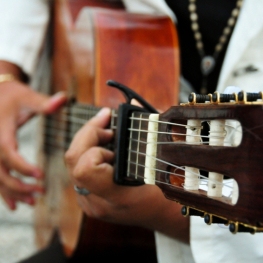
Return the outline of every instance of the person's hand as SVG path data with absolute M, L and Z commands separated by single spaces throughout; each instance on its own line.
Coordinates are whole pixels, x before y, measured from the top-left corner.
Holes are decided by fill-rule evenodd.
M 18 152 L 18 145 L 16 135 L 18 128 L 33 116 L 37 114 L 48 114 L 53 112 L 66 102 L 66 95 L 63 93 L 59 93 L 51 97 L 46 96 L 36 92 L 26 85 L 18 81 L 9 81 L 7 82 L 0 83 L 0 136 L 0 194 L 8 206 L 12 210 L 16 208 L 16 203 L 20 201 L 32 205 L 34 204 L 34 193 L 41 193 L 45 190 L 37 184 L 28 184 L 11 175 L 12 171 L 15 171 L 25 176 L 30 176 L 36 178 L 43 178 L 43 172 L 37 167 L 27 162 Z
M 122 186 L 118 185 L 113 182 L 113 164 L 114 153 L 102 147 L 111 141 L 113 137 L 113 132 L 106 128 L 110 120 L 110 109 L 104 108 L 99 114 L 90 120 L 75 136 L 68 151 L 65 153 L 65 161 L 72 179 L 73 184 L 79 188 L 87 188 L 90 192 L 87 196 L 79 195 L 78 200 L 80 206 L 87 215 L 98 219 L 121 224 L 134 225 L 140 226 L 159 231 L 174 237 L 180 238 L 186 242 L 188 239 L 188 220 L 179 214 L 181 206 L 165 198 L 162 192 L 157 186 L 151 185 L 145 185 L 136 187 Z M 180 228 L 175 227 L 180 223 Z

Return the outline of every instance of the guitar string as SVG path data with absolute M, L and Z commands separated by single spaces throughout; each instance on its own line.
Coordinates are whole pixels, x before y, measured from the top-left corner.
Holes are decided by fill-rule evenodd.
M 57 136 L 59 134 L 63 134 L 62 138 L 64 141 L 65 137 L 65 129 L 61 129 L 53 126 L 47 125 L 49 128 L 49 134 L 46 135 L 50 137 L 48 142 L 49 146 L 58 146 L 57 141 Z M 64 109 L 62 116 L 56 124 L 67 121 L 70 121 L 70 123 L 81 125 L 85 124 L 89 118 L 81 118 L 73 116 L 68 114 L 68 110 L 65 114 L 65 110 Z M 97 113 L 99 109 L 91 107 L 92 111 L 93 110 L 93 114 L 87 114 L 87 107 L 81 109 L 79 108 L 72 109 L 71 107 L 70 113 L 76 113 L 90 116 L 94 116 L 95 114 L 94 113 Z M 154 121 L 163 124 L 165 124 L 173 126 L 179 126 L 187 128 L 188 126 L 183 124 L 175 123 L 172 122 Z M 171 135 L 185 136 L 187 135 L 182 133 L 164 132 L 157 132 L 159 133 L 163 133 Z M 144 118 L 139 118 L 131 117 L 130 119 L 136 120 L 145 121 L 149 122 L 149 120 Z M 132 129 L 128 129 L 132 131 L 149 132 L 146 130 Z M 68 146 L 64 143 L 59 145 L 61 149 L 64 149 Z M 186 143 L 186 142 L 179 141 L 181 142 L 176 141 L 178 142 L 172 142 L 173 143 L 175 144 L 179 144 Z M 211 138 L 211 136 L 204 136 L 196 135 L 202 138 Z M 171 143 L 171 142 L 159 142 L 156 144 L 162 144 L 167 143 L 171 144 Z M 199 129 L 202 127 L 191 127 L 194 129 Z M 82 126 L 78 126 L 76 130 L 80 128 Z M 66 139 L 71 139 L 72 137 L 70 136 Z M 53 139 L 51 138 L 55 135 L 57 135 Z M 206 142 L 201 142 L 200 140 L 200 143 L 208 143 Z M 71 131 L 72 135 L 73 134 L 75 133 Z M 234 129 L 237 131 L 236 127 Z M 68 133 L 66 132 L 66 133 L 68 137 Z M 195 135 L 190 135 L 193 136 L 197 136 Z M 212 138 L 216 138 L 216 135 L 215 137 Z M 54 117 L 53 120 L 54 122 Z
M 142 155 L 147 156 L 151 158 L 154 158 L 157 162 L 161 162 L 166 164 L 178 170 L 186 171 L 184 170 L 186 169 L 181 166 L 178 166 L 176 165 L 165 161 L 154 157 L 152 156 L 147 155 L 144 153 L 136 151 L 131 150 L 129 151 L 140 155 Z M 145 166 L 141 164 L 136 163 L 128 160 L 128 163 L 131 163 L 135 165 L 141 166 L 145 168 L 149 168 L 152 170 L 158 171 L 167 174 L 176 175 L 185 178 L 185 176 L 180 174 L 173 173 L 165 171 L 160 171 L 162 170 L 155 169 Z M 196 175 L 200 180 L 200 178 L 203 179 L 200 185 L 203 184 L 203 186 L 205 181 L 207 186 L 208 178 L 199 174 L 194 173 L 190 171 L 191 174 Z M 210 180 L 210 182 L 213 182 L 219 185 L 222 185 L 219 182 Z M 145 177 L 137 175 L 139 177 L 146 179 Z M 66 147 L 61 146 L 61 149 L 63 149 Z M 223 186 L 227 186 L 226 184 L 222 184 Z M 228 187 L 232 189 L 232 187 L 228 186 Z M 63 156 L 62 153 L 61 156 Z M 144 143 L 146 142 L 141 142 Z M 56 149 L 57 151 L 57 148 Z
M 58 119 L 52 118 L 51 122 L 50 119 L 45 125 L 47 133 L 45 134 L 48 136 L 57 135 L 61 135 L 63 139 L 67 140 L 71 140 L 76 131 L 81 128 L 81 126 L 87 122 L 80 118 L 74 117 L 75 118 L 71 117 L 70 118 L 66 118 L 57 120 Z M 186 135 L 185 133 L 165 132 L 155 131 L 151 131 L 140 129 L 134 129 L 130 128 L 129 131 L 137 131 L 141 132 L 150 133 L 148 132 L 154 133 L 170 135 L 175 135 L 185 137 Z M 200 137 L 200 144 L 205 144 L 210 143 L 206 141 L 202 141 L 202 139 L 207 138 L 214 139 L 218 138 L 222 138 L 222 136 L 215 136 L 207 135 L 209 136 L 201 135 L 188 135 L 186 136 L 196 137 Z M 190 126 L 177 123 L 175 123 L 158 121 L 154 121 L 154 122 L 158 122 L 160 124 L 169 124 L 172 126 L 181 126 L 187 128 Z M 190 144 L 187 142 L 183 141 L 177 142 L 157 142 L 157 144 L 163 144 L 167 143 L 178 144 Z M 239 132 L 241 131 L 237 129 L 241 126 L 234 127 L 230 125 L 225 125 L 228 127 L 232 129 L 232 133 L 237 132 L 241 133 Z M 79 126 L 71 126 L 72 130 L 70 130 L 70 127 L 64 128 L 68 125 L 63 121 L 67 121 L 65 120 L 70 120 L 72 125 L 81 125 Z M 150 121 L 146 119 L 141 119 L 141 121 L 146 121 Z M 191 127 L 194 129 L 199 129 L 199 127 Z M 226 143 L 230 144 L 230 140 L 225 142 Z M 137 121 L 140 118 L 136 118 Z
M 173 175 L 185 178 L 185 175 L 180 174 L 172 172 L 170 172 L 154 168 L 148 167 L 139 163 L 140 164 L 131 161 L 127 161 L 129 165 L 130 163 L 132 164 L 140 166 L 144 168 L 148 168 L 151 170 L 165 174 Z M 199 185 L 208 185 L 208 178 L 203 176 L 200 174 L 194 173 L 190 171 L 191 174 L 195 175 L 200 179 L 202 179 Z M 173 164 L 162 160 L 157 158 L 154 160 L 165 163 L 170 166 L 179 170 L 185 171 L 185 168 Z M 229 182 L 224 183 L 220 183 L 216 181 L 211 180 L 209 181 L 219 185 L 223 185 L 224 187 L 228 187 L 229 189 L 233 189 L 233 187 L 229 186 L 228 183 Z M 58 150 L 57 146 L 51 154 L 54 155 L 59 156 L 63 158 L 64 154 L 60 152 L 56 151 Z M 148 179 L 147 177 L 137 174 L 136 175 L 131 173 L 129 174 L 135 176 L 133 177 L 138 177 L 142 179 Z M 159 180 L 155 179 L 155 183 L 156 182 L 168 185 L 173 186 L 173 184 L 164 182 Z M 140 155 L 144 155 L 146 154 L 142 153 L 139 152 Z M 65 149 L 62 145 L 61 148 L 63 150 Z M 147 155 L 151 158 L 153 158 L 155 157 L 151 156 Z M 132 151 L 137 154 L 138 152 L 136 151 Z
M 185 172 L 185 166 L 179 166 L 166 161 L 158 158 L 151 155 L 147 155 L 146 153 L 139 152 L 131 150 L 129 150 L 133 153 L 145 156 L 155 160 L 156 161 L 165 164 L 169 166 Z M 157 171 L 165 173 L 163 174 L 179 175 L 184 178 L 185 178 L 185 175 L 177 174 L 176 174 L 162 170 L 159 170 L 155 168 L 148 167 L 142 164 L 137 164 L 128 160 L 128 162 L 138 165 L 144 168 L 148 168 L 151 170 L 156 172 Z M 198 173 L 195 173 L 191 171 L 187 171 L 193 175 L 197 176 L 200 180 L 200 177 L 203 181 L 207 181 L 208 183 L 208 178 Z M 211 182 L 228 187 L 232 189 L 232 187 L 226 185 L 226 184 L 218 182 L 218 181 L 211 180 Z M 145 177 L 140 175 L 136 175 L 144 179 L 149 179 Z
M 67 107 L 71 109 L 69 110 L 65 110 L 61 113 L 63 113 L 62 117 L 63 116 L 62 120 L 65 121 L 69 121 L 74 124 L 84 124 L 92 117 L 96 115 L 97 112 L 98 114 L 99 108 L 94 107 L 90 106 L 91 107 L 85 107 L 84 105 L 80 105 L 83 107 L 79 108 L 73 108 Z M 190 127 L 190 126 L 178 123 L 168 122 L 156 120 L 151 120 L 151 122 L 157 122 L 155 123 L 165 124 L 169 125 L 186 127 L 189 128 L 200 129 L 203 127 Z M 147 118 L 130 117 L 130 120 L 149 121 Z M 82 118 L 74 116 L 72 116 L 72 113 L 76 114 L 80 114 L 89 117 L 83 118 L 82 116 Z M 113 109 L 112 117 L 117 117 L 117 114 L 116 114 Z M 59 115 L 57 114 L 59 113 L 55 114 L 53 115 Z M 64 111 L 67 111 L 65 114 Z
M 227 198 L 231 198 L 233 194 L 233 187 L 232 187 L 228 185 L 231 182 L 227 182 L 222 185 L 229 188 L 229 192 L 228 196 L 227 194 L 222 195 L 222 197 Z M 166 182 L 157 180 L 158 179 L 154 179 L 155 183 L 159 183 L 171 187 L 171 186 L 176 188 L 177 186 L 171 183 Z M 138 178 L 143 179 L 147 179 L 147 178 L 140 175 L 136 175 L 132 173 L 129 174 L 135 177 L 137 176 Z M 207 190 L 205 189 L 198 188 L 201 190 L 205 192 L 207 192 Z M 205 184 L 200 183 L 200 185 L 207 185 L 205 186 L 209 185 L 207 183 Z M 219 185 L 221 183 L 216 182 L 215 183 Z M 211 182 L 213 182 L 212 179 Z M 182 186 L 184 185 L 183 183 Z M 166 173 L 167 175 L 167 172 Z
M 53 139 L 56 138 L 55 142 L 58 138 L 64 141 L 65 142 L 71 140 L 75 134 L 75 132 L 73 131 L 69 131 L 62 128 L 64 127 L 57 127 L 46 125 L 48 129 L 45 134 L 46 138 L 47 138 L 46 143 L 52 143 Z M 181 145 L 181 144 L 188 145 L 202 145 L 209 144 L 209 142 L 207 141 L 202 141 L 203 138 L 208 138 L 212 139 L 222 138 L 221 136 L 217 136 L 193 135 L 188 135 L 186 136 L 193 137 L 200 137 L 200 141 L 199 143 L 193 142 L 194 143 L 184 141 L 158 142 L 152 142 L 147 144 L 151 144 L 162 145 L 166 144 Z M 163 134 L 168 135 L 175 135 L 179 136 L 184 137 L 187 135 L 183 133 L 163 132 L 154 132 L 152 131 L 151 133 Z M 131 131 L 138 131 L 148 133 L 150 132 L 146 130 L 134 129 L 128 129 Z M 229 144 L 232 142 L 228 141 L 224 142 Z
M 141 166 L 145 168 L 148 168 L 157 172 L 159 172 L 167 175 L 168 174 L 178 176 L 184 178 L 186 177 L 183 175 L 172 172 L 164 171 L 154 168 L 150 168 L 146 166 L 133 162 L 130 162 L 132 164 Z M 231 190 L 233 190 L 233 187 L 228 185 L 230 183 L 228 182 L 224 183 L 220 183 L 216 181 L 212 180 L 209 181 L 215 184 L 220 185 L 221 185 L 230 189 Z M 199 177 L 201 177 L 200 184 L 199 182 L 200 187 L 202 185 L 207 186 L 208 184 L 208 180 L 206 177 L 202 178 L 203 177 L 199 174 L 195 174 Z M 60 153 L 62 152 L 57 152 L 57 148 L 56 147 L 54 152 L 53 150 L 51 153 L 52 156 L 57 156 L 63 158 L 64 154 Z M 175 187 L 172 183 L 165 182 L 155 179 L 154 181 L 158 183 L 159 183 Z M 137 174 L 130 173 L 130 175 L 143 179 L 147 179 L 147 177 Z M 185 170 L 186 169 L 179 167 L 181 166 L 175 166 L 176 169 L 182 169 L 184 172 Z M 230 193 L 229 198 L 231 195 Z M 63 146 L 62 149 L 64 149 Z M 127 162 L 129 163 L 129 161 Z M 171 163 L 170 165 L 172 165 Z M 202 190 L 204 190 L 203 188 Z M 183 187 L 183 184 L 182 185 Z

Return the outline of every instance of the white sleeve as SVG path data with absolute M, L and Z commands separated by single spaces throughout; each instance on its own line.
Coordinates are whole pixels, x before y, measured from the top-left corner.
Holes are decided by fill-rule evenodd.
M 39 54 L 42 47 L 49 18 L 49 0 L 0 0 L 0 59 L 11 62 L 21 67 L 25 73 L 31 76 L 35 70 Z
M 177 20 L 176 19 L 174 14 L 170 8 L 168 6 L 164 0 L 123 0 L 123 2 L 125 6 L 127 11 L 132 12 L 138 13 L 153 14 L 161 14 L 170 16 L 173 21 Z
M 194 263 L 194 261 L 191 250 L 190 246 L 191 245 L 185 244 L 173 238 L 167 236 L 159 232 L 155 231 L 155 238 L 157 254 L 158 263 L 175 263 L 173 262 L 180 263 Z
M 232 262 L 245 263 L 249 262 L 258 263 L 263 263 L 263 252 L 262 233 L 258 233 L 252 236 L 250 233 L 241 233 L 233 234 L 229 231 L 227 227 L 216 224 L 210 225 L 209 226 L 205 224 L 203 219 L 199 217 L 190 217 L 191 221 L 191 229 L 190 227 L 191 235 L 191 247 L 195 261 L 197 263 L 211 262 L 220 263 L 222 262 L 227 263 L 234 263 Z

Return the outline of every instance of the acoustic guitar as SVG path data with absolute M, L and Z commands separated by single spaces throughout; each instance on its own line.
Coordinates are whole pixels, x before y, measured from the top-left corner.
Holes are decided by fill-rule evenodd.
M 113 78 L 131 86 L 150 101 L 156 108 L 161 109 L 177 103 L 178 97 L 179 56 L 177 35 L 172 21 L 168 17 L 126 13 L 121 4 L 115 1 L 91 1 L 77 0 L 71 1 L 59 0 L 55 2 L 53 13 L 52 77 L 51 92 L 66 91 L 69 97 L 69 102 L 61 111 L 42 120 L 42 124 L 44 136 L 40 143 L 39 160 L 46 174 L 45 183 L 47 191 L 45 195 L 39 198 L 35 215 L 37 244 L 40 249 L 46 247 L 54 238 L 58 237 L 66 254 L 72 261 L 81 259 L 112 260 L 119 262 L 131 262 L 135 260 L 141 262 L 156 262 L 154 236 L 152 232 L 138 227 L 111 224 L 86 217 L 78 206 L 75 193 L 64 164 L 63 155 L 76 131 L 104 105 L 116 109 L 120 103 L 125 101 L 120 93 L 105 84 L 108 79 Z
M 181 213 L 185 216 L 202 216 L 206 224 L 219 223 L 227 225 L 232 233 L 243 232 L 257 233 L 263 231 L 263 188 L 262 171 L 263 167 L 262 156 L 263 142 L 262 138 L 263 128 L 261 121 L 263 117 L 263 97 L 262 92 L 256 93 L 249 93 L 241 92 L 237 94 L 221 94 L 217 93 L 205 95 L 190 94 L 188 103 L 171 107 L 162 114 L 152 113 L 149 109 L 143 111 L 139 108 L 126 103 L 121 105 L 118 110 L 118 117 L 116 121 L 117 129 L 116 152 L 116 160 L 115 179 L 116 183 L 125 185 L 156 184 L 160 187 L 166 197 L 183 205 Z M 209 130 L 206 134 L 202 134 L 202 128 L 208 124 Z

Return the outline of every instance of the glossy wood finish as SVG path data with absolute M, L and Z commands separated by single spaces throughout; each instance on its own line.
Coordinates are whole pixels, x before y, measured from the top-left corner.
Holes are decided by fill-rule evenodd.
M 63 90 L 68 92 L 69 97 L 73 98 L 80 103 L 117 108 L 123 97 L 119 93 L 105 85 L 106 80 L 115 79 L 133 88 L 158 109 L 163 109 L 178 102 L 178 80 L 179 70 L 177 37 L 172 22 L 167 18 L 152 16 L 132 15 L 122 11 L 95 9 L 90 7 L 99 3 L 102 7 L 111 6 L 110 1 L 58 0 L 55 2 L 54 19 L 54 34 L 53 53 L 52 92 Z M 63 152 L 59 152 L 59 157 L 45 156 L 43 163 L 47 174 L 48 194 L 40 200 L 36 215 L 36 238 L 41 249 L 50 242 L 54 229 L 57 229 L 67 255 L 74 259 L 81 257 L 98 259 L 98 255 L 107 259 L 112 258 L 116 261 L 119 255 L 123 257 L 131 252 L 130 259 L 137 255 L 141 255 L 141 260 L 152 262 L 156 261 L 153 233 L 142 228 L 115 225 L 84 217 L 76 202 L 76 195 L 70 182 L 63 163 Z M 123 9 L 122 4 L 113 4 L 114 9 Z M 57 178 L 55 182 L 53 178 Z
M 123 96 L 118 92 L 109 87 L 105 84 L 108 79 L 113 79 L 130 87 L 136 91 L 158 109 L 166 109 L 165 106 L 177 104 L 178 98 L 179 55 L 178 46 L 178 42 L 173 23 L 169 18 L 143 15 L 129 14 L 120 11 L 110 12 L 88 8 L 83 8 L 74 24 L 72 20 L 65 16 L 66 10 L 65 6 L 60 9 L 62 21 L 58 21 L 57 30 L 61 34 L 60 39 L 57 39 L 56 44 L 60 50 L 55 59 L 55 69 L 59 65 L 64 72 L 62 76 L 54 76 L 54 82 L 62 85 L 62 89 L 68 90 L 75 96 L 79 102 L 90 103 L 99 106 L 108 106 L 114 108 L 118 108 L 118 103 L 123 101 Z M 60 63 L 62 60 L 66 62 L 62 66 Z M 60 25 L 67 25 L 67 30 Z M 68 83 L 72 84 L 67 88 Z M 66 34 L 70 29 L 70 33 Z
M 102 105 L 108 104 L 111 107 L 116 108 L 116 101 L 123 101 L 123 97 L 119 93 L 119 92 L 105 86 L 105 83 L 109 78 L 125 84 L 135 90 L 145 99 L 158 109 L 164 110 L 166 104 L 174 105 L 178 99 L 178 78 L 179 80 L 178 50 L 173 47 L 179 46 L 174 31 L 174 26 L 169 19 L 165 18 L 130 14 L 119 12 L 113 12 L 111 13 L 100 13 L 96 15 L 95 24 L 104 26 L 94 26 L 100 28 L 96 33 L 95 39 L 100 39 L 100 42 L 96 43 L 96 56 L 95 61 L 97 62 L 95 70 L 95 104 Z M 119 26 L 114 29 L 117 24 Z
M 160 121 L 181 122 L 188 119 L 199 119 L 203 120 L 222 119 L 236 119 L 242 124 L 243 136 L 241 144 L 237 147 L 226 147 L 218 146 L 214 147 L 202 145 L 170 144 L 162 144 L 158 146 L 157 157 L 173 164 L 194 167 L 204 170 L 218 172 L 236 180 L 239 186 L 239 198 L 236 205 L 227 204 L 215 198 L 210 198 L 197 191 L 187 191 L 182 187 L 169 186 L 162 184 L 158 184 L 165 194 L 167 198 L 178 201 L 183 204 L 209 213 L 221 216 L 235 222 L 240 222 L 254 226 L 263 227 L 263 186 L 262 173 L 263 167 L 262 156 L 263 142 L 262 138 L 263 130 L 261 123 L 263 116 L 262 106 L 241 105 L 231 106 L 222 106 L 218 105 L 206 106 L 201 106 L 180 106 L 171 108 L 160 116 Z M 173 141 L 169 136 L 160 134 L 158 140 L 164 142 Z M 157 172 L 156 180 L 167 181 L 167 175 Z M 157 165 L 157 169 L 168 170 L 167 165 L 161 163 Z M 165 123 L 159 126 L 159 131 L 167 131 L 168 127 Z

